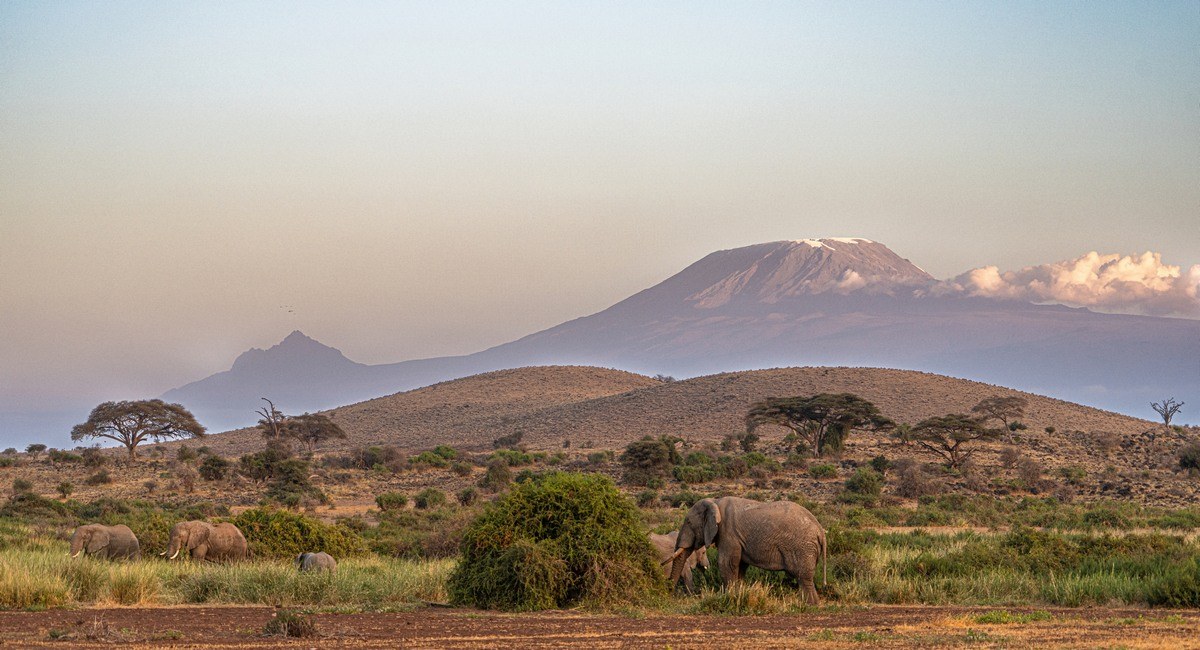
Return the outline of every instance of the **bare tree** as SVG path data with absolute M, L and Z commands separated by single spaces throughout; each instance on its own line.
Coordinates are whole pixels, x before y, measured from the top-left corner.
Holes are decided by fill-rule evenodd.
M 264 397 L 260 400 L 267 402 L 268 406 L 256 410 L 256 413 L 262 416 L 257 425 L 261 431 L 264 438 L 271 439 L 279 439 L 284 435 L 282 429 L 285 417 L 274 405 L 272 401 Z
M 1174 398 L 1170 398 L 1158 403 L 1152 402 L 1151 406 L 1163 419 L 1165 427 L 1170 427 L 1171 421 L 1185 403 L 1183 402 L 1176 402 Z

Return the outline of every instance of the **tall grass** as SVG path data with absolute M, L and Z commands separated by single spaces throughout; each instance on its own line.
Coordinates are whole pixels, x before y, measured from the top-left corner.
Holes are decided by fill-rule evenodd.
M 0 551 L 0 609 L 39 609 L 78 605 L 165 605 L 195 603 L 232 604 L 264 604 L 373 611 L 410 608 L 424 601 L 446 601 L 445 582 L 454 562 L 450 560 L 420 561 L 375 557 L 349 558 L 340 563 L 335 573 L 301 574 L 287 561 L 259 561 L 222 565 L 183 561 L 169 562 L 156 558 L 130 562 L 113 562 L 89 557 L 69 558 L 66 543 L 45 539 L 36 544 L 10 545 Z

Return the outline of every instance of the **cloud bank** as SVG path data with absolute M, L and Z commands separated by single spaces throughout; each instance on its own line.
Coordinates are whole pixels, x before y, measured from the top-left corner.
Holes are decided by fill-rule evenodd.
M 1090 252 L 1076 259 L 1023 268 L 1017 271 L 1000 272 L 996 265 L 976 268 L 944 283 L 938 293 L 964 293 L 971 296 L 1021 300 L 1043 303 L 1058 303 L 1112 312 L 1200 318 L 1200 263 L 1185 271 L 1179 266 L 1163 264 L 1160 253 L 1147 252 L 1136 256 Z

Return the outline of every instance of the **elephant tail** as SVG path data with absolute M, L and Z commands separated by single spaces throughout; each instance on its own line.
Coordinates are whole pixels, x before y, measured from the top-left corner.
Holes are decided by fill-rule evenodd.
M 820 540 L 822 556 L 823 578 L 823 586 L 827 586 L 827 571 L 828 567 L 827 552 L 827 542 L 825 534 L 821 534 Z

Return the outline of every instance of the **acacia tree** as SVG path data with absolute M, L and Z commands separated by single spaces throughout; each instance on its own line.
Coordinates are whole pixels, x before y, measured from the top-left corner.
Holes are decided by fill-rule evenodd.
M 745 418 L 746 427 L 750 433 L 763 424 L 774 424 L 790 429 L 799 437 L 806 440 L 816 457 L 821 457 L 825 451 L 839 451 L 851 430 L 886 430 L 895 426 L 894 422 L 883 416 L 871 402 L 850 393 L 833 394 L 822 393 L 807 397 L 769 398 L 752 404 Z
M 1024 417 L 1028 401 L 1025 397 L 1018 396 L 991 396 L 982 400 L 972 408 L 970 412 L 979 414 L 984 424 L 990 420 L 998 420 L 1003 424 L 1003 428 L 1009 431 L 1010 435 L 1016 431 L 1012 426 L 1020 418 Z
M 913 439 L 924 450 L 942 458 L 952 470 L 958 467 L 977 450 L 971 443 L 980 440 L 989 440 L 998 438 L 1002 430 L 984 427 L 984 418 L 975 418 L 962 414 L 949 414 L 923 420 L 913 427 Z
M 206 429 L 197 422 L 193 415 L 179 404 L 165 402 L 159 399 L 137 401 L 104 402 L 92 410 L 86 422 L 73 426 L 70 439 L 77 441 L 85 439 L 107 438 L 122 443 L 127 449 L 131 460 L 136 460 L 136 446 L 149 439 L 157 443 L 165 440 L 202 437 Z
M 283 434 L 282 427 L 285 417 L 274 405 L 272 401 L 264 397 L 260 400 L 267 402 L 268 406 L 255 410 L 261 417 L 257 425 L 261 432 L 264 438 L 271 439 L 281 438 Z
M 284 419 L 281 430 L 282 434 L 299 441 L 305 445 L 310 453 L 321 443 L 331 439 L 345 439 L 347 435 L 342 428 L 324 414 L 305 414 Z
M 1183 402 L 1176 402 L 1174 398 L 1164 400 L 1160 403 L 1152 402 L 1151 406 L 1163 419 L 1165 427 L 1170 427 L 1170 423 L 1173 418 L 1179 411 L 1184 404 Z

